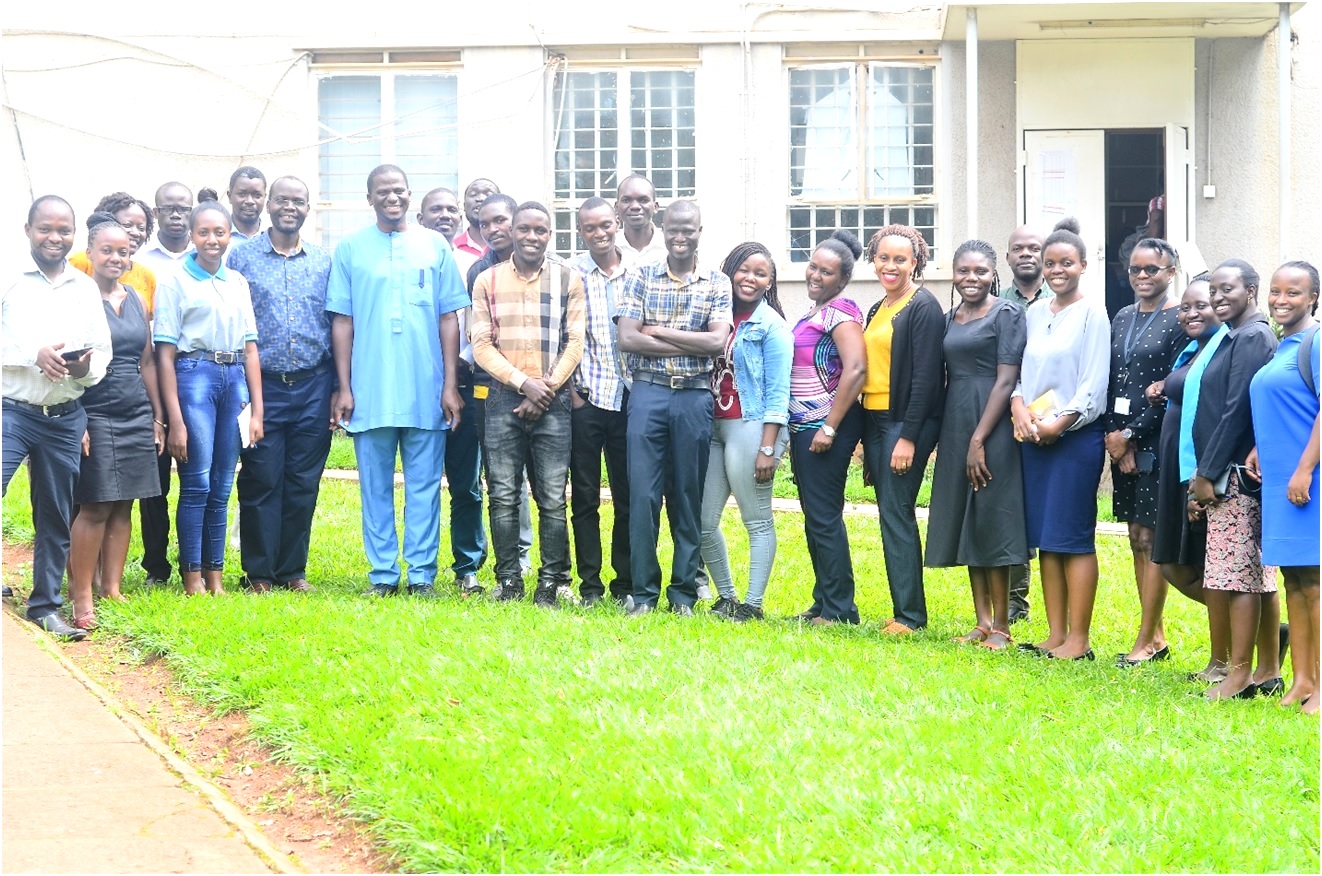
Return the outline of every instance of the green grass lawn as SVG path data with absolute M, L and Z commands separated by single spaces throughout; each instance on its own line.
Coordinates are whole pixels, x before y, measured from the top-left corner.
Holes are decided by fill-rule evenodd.
M 259 738 L 370 824 L 404 870 L 509 871 L 1317 872 L 1319 867 L 1319 723 L 1262 700 L 1208 705 L 1182 675 L 1202 666 L 1207 645 L 1204 617 L 1195 605 L 1172 593 L 1166 623 L 1175 660 L 1131 671 L 1117 670 L 1109 659 L 1130 646 L 1137 615 L 1125 541 L 1106 537 L 1099 544 L 1103 578 L 1094 625 L 1097 663 L 1063 663 L 951 644 L 972 622 L 963 571 L 933 570 L 926 579 L 932 627 L 906 640 L 885 639 L 876 629 L 889 610 L 876 520 L 854 518 L 849 523 L 864 626 L 818 630 L 783 621 L 743 626 L 658 614 L 630 620 L 613 609 L 545 611 L 478 600 L 369 602 L 358 595 L 366 583 L 355 484 L 327 482 L 319 505 L 310 569 L 318 594 L 184 600 L 178 587 L 144 593 L 141 570 L 129 570 L 128 603 L 98 607 L 105 629 L 128 637 L 141 654 L 163 654 L 186 690 L 218 710 L 245 709 Z M 807 607 L 812 579 L 798 514 L 779 515 L 780 553 L 767 601 L 768 615 L 783 616 Z M 7 536 L 31 535 L 22 473 L 4 504 Z M 1035 584 L 1032 622 L 1015 629 L 1022 641 L 1040 638 L 1046 629 Z M 725 527 L 733 554 L 747 557 L 743 531 L 731 510 Z

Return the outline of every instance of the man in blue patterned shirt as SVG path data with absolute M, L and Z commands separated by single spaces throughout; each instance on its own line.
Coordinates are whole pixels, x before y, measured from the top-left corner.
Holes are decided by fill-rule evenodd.
M 271 227 L 231 250 L 226 264 L 248 279 L 258 331 L 263 390 L 265 435 L 260 443 L 244 450 L 237 482 L 240 512 L 241 555 L 246 587 L 259 594 L 277 587 L 302 592 L 313 590 L 306 577 L 311 525 L 332 434 L 327 428 L 335 380 L 331 351 L 330 317 L 325 309 L 331 260 L 325 251 L 299 236 L 309 212 L 309 190 L 303 182 L 293 177 L 282 177 L 271 184 L 268 205 Z
M 634 605 L 629 614 L 644 614 L 655 609 L 660 596 L 661 573 L 656 553 L 661 505 L 665 498 L 674 546 L 672 571 L 667 596 L 672 613 L 692 615 L 697 596 L 701 496 L 709 457 L 714 402 L 710 387 L 713 360 L 724 348 L 733 324 L 731 282 L 722 272 L 698 267 L 697 250 L 702 228 L 698 205 L 681 199 L 669 205 L 661 227 L 668 255 L 660 264 L 644 265 L 626 279 L 618 307 L 618 343 L 634 373 L 628 408 L 627 445 L 630 492 L 630 533 Z

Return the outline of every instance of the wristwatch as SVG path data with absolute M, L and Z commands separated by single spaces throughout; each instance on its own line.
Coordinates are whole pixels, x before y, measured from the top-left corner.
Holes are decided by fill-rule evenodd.
M 775 453 L 775 447 L 770 445 L 759 447 L 759 452 L 769 457 L 774 457 Z
M 1127 427 L 1120 432 L 1122 438 L 1123 438 L 1127 441 L 1131 441 L 1133 438 L 1133 430 Z
M 820 430 L 828 437 L 833 439 L 836 435 L 836 429 L 827 424 L 824 423 Z

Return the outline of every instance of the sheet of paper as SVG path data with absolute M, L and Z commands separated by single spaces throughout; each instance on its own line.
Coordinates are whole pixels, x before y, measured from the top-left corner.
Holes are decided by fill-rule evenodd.
M 247 448 L 253 446 L 251 438 L 251 409 L 250 405 L 245 405 L 238 416 L 237 420 L 241 436 L 241 447 Z

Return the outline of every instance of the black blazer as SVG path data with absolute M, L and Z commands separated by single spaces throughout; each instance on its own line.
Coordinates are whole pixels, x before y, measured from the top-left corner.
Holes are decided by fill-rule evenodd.
M 1197 474 L 1215 482 L 1231 464 L 1243 464 L 1255 443 L 1249 393 L 1250 380 L 1274 355 L 1278 342 L 1264 315 L 1258 313 L 1249 322 L 1237 329 L 1222 343 L 1203 373 L 1193 431 L 1193 440 L 1197 458 Z
M 944 406 L 944 366 L 942 348 L 945 329 L 945 315 L 936 297 L 924 286 L 915 291 L 912 301 L 893 319 L 890 376 L 891 420 L 902 419 L 900 437 L 916 442 L 922 428 L 928 420 L 939 420 Z M 865 325 L 869 325 L 880 308 L 879 301 L 869 309 Z

